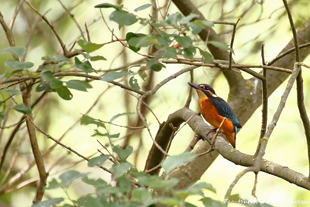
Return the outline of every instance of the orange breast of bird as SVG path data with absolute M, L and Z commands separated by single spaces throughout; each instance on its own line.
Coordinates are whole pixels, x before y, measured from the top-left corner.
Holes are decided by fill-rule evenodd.
M 213 104 L 212 104 L 210 99 L 208 98 L 204 98 L 206 99 L 200 99 L 199 102 L 199 106 L 202 114 L 205 120 L 213 126 L 214 127 L 218 129 L 224 118 L 220 115 L 219 115 L 217 110 Z M 221 132 L 225 135 L 229 142 L 235 147 L 235 140 L 234 138 L 235 136 L 233 123 L 227 118 L 223 124 L 221 128 Z

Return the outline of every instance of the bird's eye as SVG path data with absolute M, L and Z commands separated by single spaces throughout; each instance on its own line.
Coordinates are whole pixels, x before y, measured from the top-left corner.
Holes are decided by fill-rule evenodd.
M 203 85 L 199 85 L 200 88 L 205 88 L 205 86 Z

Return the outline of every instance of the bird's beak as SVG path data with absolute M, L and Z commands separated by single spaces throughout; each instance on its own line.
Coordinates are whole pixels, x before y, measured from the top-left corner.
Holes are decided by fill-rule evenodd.
M 189 85 L 197 90 L 201 90 L 203 89 L 198 86 L 198 85 L 188 82 Z

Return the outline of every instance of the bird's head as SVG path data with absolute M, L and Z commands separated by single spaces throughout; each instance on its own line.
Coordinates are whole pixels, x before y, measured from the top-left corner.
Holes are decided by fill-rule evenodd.
M 210 85 L 206 84 L 198 84 L 198 85 L 188 82 L 189 85 L 195 89 L 196 89 L 196 91 L 200 99 L 210 98 L 214 97 L 218 97 L 215 92 L 213 88 Z

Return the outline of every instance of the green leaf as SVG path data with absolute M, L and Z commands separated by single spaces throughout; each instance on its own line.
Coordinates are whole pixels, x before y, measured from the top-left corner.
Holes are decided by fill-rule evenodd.
M 140 87 L 138 83 L 136 78 L 133 76 L 129 79 L 129 84 L 132 88 L 136 90 L 140 90 Z
M 132 198 L 137 201 L 143 204 L 146 204 L 152 201 L 152 197 L 150 193 L 149 193 L 147 189 L 143 188 L 137 188 L 132 191 Z
M 7 94 L 18 95 L 21 93 L 20 90 L 14 89 L 9 89 L 5 91 Z
M 192 195 L 197 195 L 204 196 L 204 194 L 203 190 L 207 189 L 215 193 L 216 193 L 216 189 L 209 183 L 201 182 L 199 183 L 197 183 L 190 186 L 186 189 L 177 191 L 176 193 L 180 198 L 185 199 L 187 196 Z
M 79 80 L 69 80 L 71 81 L 67 81 L 66 84 L 68 87 L 73 89 L 87 92 L 87 88 L 92 88 L 92 86 L 87 82 Z
M 113 81 L 113 80 L 121 78 L 129 74 L 130 72 L 126 69 L 123 70 L 118 72 L 116 71 L 110 71 L 105 74 L 101 79 L 101 80 L 109 82 L 109 81 Z
M 181 202 L 180 203 L 180 199 L 175 198 L 171 197 L 165 197 L 162 196 L 154 198 L 154 202 L 157 203 L 163 204 L 169 206 L 184 206 L 180 204 Z
M 165 51 L 165 52 L 163 57 L 166 58 L 173 58 L 177 56 L 177 53 L 175 49 L 171 47 L 166 47 L 164 51 Z
M 191 39 L 192 38 L 190 38 L 186 36 L 178 36 L 177 35 L 176 40 L 182 47 L 186 48 L 191 47 L 193 43 Z
M 201 32 L 202 29 L 209 27 L 213 27 L 214 24 L 212 23 L 214 22 L 202 20 L 195 20 L 189 23 L 190 28 L 191 27 L 193 34 L 199 34 L 197 33 Z
M 189 152 L 186 152 L 175 156 L 171 156 L 166 159 L 162 164 L 162 166 L 165 172 L 168 173 L 169 173 L 176 168 L 185 163 L 193 160 L 197 156 Z
M 26 106 L 22 103 L 22 104 L 17 105 L 12 108 L 19 112 L 26 114 L 31 114 L 32 112 L 32 110 Z
M 159 44 L 159 40 L 158 36 L 145 36 L 141 38 L 139 38 L 141 39 L 137 42 L 136 47 L 147 47 L 151 45 L 155 45 Z
M 138 176 L 137 178 L 140 184 L 156 189 L 167 189 L 165 190 L 171 189 L 177 184 L 179 180 L 177 178 L 173 178 L 168 180 L 164 180 L 161 178 L 157 176 L 153 176 L 145 175 L 143 176 Z
M 78 206 L 83 207 L 113 207 L 109 205 L 108 204 L 105 200 L 101 199 L 101 200 L 97 198 L 93 198 L 91 195 L 88 195 L 81 197 L 75 202 L 73 203 L 75 204 L 74 207 Z
M 45 82 L 41 82 L 36 88 L 36 92 L 40 92 L 45 91 L 49 89 L 50 89 L 50 87 L 49 83 Z
M 5 65 L 15 70 L 24 69 L 30 68 L 34 66 L 35 65 L 31 62 L 21 62 L 14 60 L 7 60 L 6 62 L 5 60 Z
M 1 124 L 2 120 L 4 120 L 6 114 L 4 113 L 6 112 L 0 112 L 0 122 Z M 1 103 L 1 102 L 0 101 L 0 103 Z
M 171 25 L 177 27 L 178 27 L 177 22 L 181 20 L 182 19 L 182 15 L 178 12 L 175 13 L 170 15 L 169 15 L 167 20 L 166 22 Z
M 54 77 L 51 71 L 46 71 L 42 74 L 41 79 L 41 83 L 47 83 L 51 88 L 56 89 L 62 87 L 63 85 L 62 81 L 59 80 Z
M 72 93 L 70 91 L 67 87 L 63 86 L 55 89 L 58 94 L 62 99 L 67 100 L 71 100 L 73 97 Z
M 49 181 L 47 189 L 55 189 L 60 187 L 64 187 L 62 186 L 61 185 L 55 178 L 54 178 L 53 177 L 51 181 Z
M 190 47 L 188 48 L 184 48 L 183 52 L 185 53 L 183 54 L 185 58 L 192 59 L 194 54 L 195 54 L 196 51 L 194 47 Z
M 103 4 L 99 4 L 94 7 L 97 8 L 113 8 L 117 10 L 121 10 L 123 7 L 123 5 L 115 5 L 108 3 L 101 3 Z
M 119 10 L 115 10 L 110 16 L 110 20 L 113 21 L 114 21 L 120 25 L 131 25 L 138 21 L 137 17 L 133 14 L 130 13 L 126 11 Z
M 37 203 L 32 205 L 32 207 L 51 207 L 56 205 L 57 204 L 61 203 L 64 199 L 65 198 L 60 197 L 62 198 L 55 198 L 43 201 Z
M 11 54 L 16 56 L 17 57 L 21 57 L 25 55 L 26 51 L 27 50 L 23 47 L 11 47 L 3 49 L 0 50 L 0 54 Z
M 63 186 L 67 186 L 69 185 L 74 181 L 78 179 L 86 176 L 88 174 L 77 172 L 79 171 L 72 170 L 68 170 L 70 171 L 67 171 L 63 173 L 59 176 L 59 178 L 61 181 L 61 185 Z
M 202 201 L 205 207 L 211 207 L 209 206 L 216 207 L 226 207 L 228 206 L 223 203 L 219 201 L 215 200 L 212 200 L 214 199 L 207 197 L 205 197 L 199 200 Z
M 98 187 L 96 186 L 106 186 L 107 184 L 108 183 L 104 180 L 100 178 L 99 178 L 95 180 L 96 179 L 91 179 L 86 176 L 85 177 L 81 177 L 83 178 L 81 179 L 84 183 Z
M 99 165 L 99 166 L 103 164 L 110 156 L 108 155 L 102 155 L 95 157 L 91 158 L 88 162 L 88 166 L 91 167 L 93 167 Z
M 133 165 L 128 162 L 124 162 L 119 164 L 114 164 L 111 169 L 112 175 L 112 179 L 116 179 L 124 175 L 132 166 Z
M 135 12 L 137 12 L 148 8 L 153 5 L 151 4 L 147 3 L 149 4 L 144 4 L 144 5 L 137 7 L 139 8 L 134 9 Z
M 125 161 L 129 155 L 133 152 L 133 147 L 129 146 L 128 146 L 124 149 L 118 146 L 114 146 L 113 149 L 114 152 L 119 156 L 122 161 Z
M 90 72 L 94 71 L 94 70 L 91 65 L 89 61 L 86 61 L 82 63 L 76 56 L 75 59 L 75 64 L 76 68 L 81 70 L 85 72 Z
M 129 48 L 135 52 L 139 51 L 140 49 L 141 48 L 137 46 L 137 44 L 140 40 L 141 38 L 147 36 L 144 34 L 139 34 L 141 33 L 136 34 L 131 32 L 128 32 L 126 35 L 126 40 L 129 46 Z
M 212 63 L 213 61 L 212 55 L 208 52 L 206 51 L 204 51 L 199 48 L 198 48 L 200 52 L 200 53 L 203 57 L 203 61 L 206 63 Z
M 134 112 L 123 112 L 125 113 L 120 113 L 113 116 L 110 120 L 110 122 L 112 122 L 116 119 L 122 116 L 127 115 L 132 115 L 137 113 Z
M 92 118 L 86 115 L 83 115 L 80 122 L 81 125 L 85 125 L 94 124 L 98 126 L 96 127 L 101 127 L 106 128 L 104 123 L 103 123 Z
M 165 68 L 166 68 L 165 65 L 164 65 L 160 63 L 155 63 L 157 64 L 153 64 L 150 68 L 151 68 L 151 70 L 158 72 L 164 67 Z
M 120 134 L 120 133 L 115 134 L 111 134 L 107 133 L 103 134 L 100 132 L 98 132 L 100 131 L 96 129 L 94 130 L 95 132 L 92 136 L 92 137 L 97 136 L 106 136 L 110 138 L 118 138 Z
M 114 181 L 118 182 L 117 183 L 118 188 L 119 187 L 120 192 L 125 193 L 127 194 L 130 190 L 131 191 L 133 184 L 133 182 L 129 179 L 125 176 L 127 175 L 120 177 Z
M 199 17 L 199 15 L 194 13 L 190 13 L 188 16 L 184 17 L 180 20 L 180 24 L 187 24 L 193 19 Z
M 216 41 L 208 41 L 208 44 L 211 44 L 221 49 L 226 51 L 227 50 L 232 51 L 230 47 L 229 49 L 229 46 L 226 44 L 222 42 Z
M 106 60 L 107 60 L 105 57 L 101 56 L 93 56 L 89 59 L 92 61 Z
M 97 44 L 93 43 L 83 40 L 78 40 L 77 42 L 79 46 L 87 52 L 90 53 L 99 49 L 104 45 L 100 44 Z

